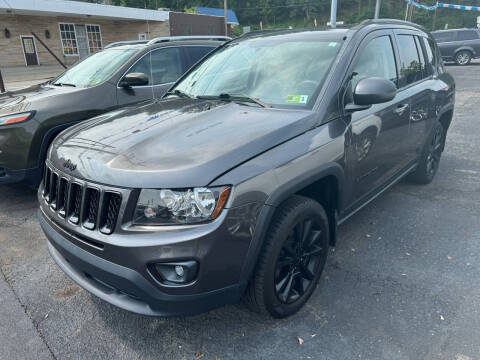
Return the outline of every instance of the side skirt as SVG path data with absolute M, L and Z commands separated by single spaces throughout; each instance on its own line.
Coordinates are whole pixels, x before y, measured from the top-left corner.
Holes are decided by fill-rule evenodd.
M 400 181 L 417 167 L 419 164 L 415 163 L 402 172 L 389 183 L 383 187 L 366 201 L 362 204 L 356 208 L 350 211 L 345 215 L 345 214 L 338 220 L 337 224 L 340 225 L 370 203 Z

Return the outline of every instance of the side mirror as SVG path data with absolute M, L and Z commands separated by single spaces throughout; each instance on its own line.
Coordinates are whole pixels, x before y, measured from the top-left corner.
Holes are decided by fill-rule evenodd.
M 124 87 L 141 86 L 148 85 L 149 81 L 148 77 L 146 74 L 142 73 L 130 73 L 126 75 L 125 75 L 123 79 L 120 81 L 119 86 Z
M 393 100 L 396 95 L 397 88 L 393 82 L 384 78 L 376 77 L 363 78 L 358 82 L 354 90 L 353 97 L 353 104 L 347 104 L 345 109 L 349 112 L 352 112 L 369 108 L 372 104 L 384 103 Z

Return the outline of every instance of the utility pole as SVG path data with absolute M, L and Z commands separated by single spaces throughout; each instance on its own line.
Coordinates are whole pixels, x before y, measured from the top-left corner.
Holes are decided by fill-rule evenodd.
M 225 36 L 228 36 L 228 32 L 227 19 L 227 0 L 224 0 L 224 14 L 225 30 Z
M 374 18 L 377 19 L 379 18 L 380 8 L 381 4 L 381 0 L 376 0 L 375 13 Z
M 434 11 L 434 15 L 432 27 L 432 31 L 436 30 L 435 29 L 437 16 L 437 6 Z
M 331 10 L 330 25 L 332 28 L 336 28 L 336 23 L 337 5 L 337 0 L 332 0 L 331 5 Z

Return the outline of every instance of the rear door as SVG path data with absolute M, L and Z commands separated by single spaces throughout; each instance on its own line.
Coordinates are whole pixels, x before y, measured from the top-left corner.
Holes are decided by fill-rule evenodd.
M 458 46 L 457 39 L 457 31 L 447 31 L 443 32 L 435 33 L 435 38 L 439 45 L 442 57 L 447 59 L 451 59 L 454 55 L 455 50 Z
M 462 30 L 458 32 L 458 41 L 461 42 L 461 45 L 467 47 L 472 48 L 475 52 L 476 53 L 472 55 L 475 57 L 480 55 L 480 43 L 479 32 L 476 30 L 473 29 L 469 30 Z
M 409 103 L 411 108 L 410 112 L 408 136 L 405 140 L 405 159 L 410 162 L 414 162 L 421 153 L 427 136 L 435 118 L 435 91 L 433 91 L 434 82 L 431 67 L 427 65 L 429 55 L 425 56 L 426 51 L 422 37 L 422 34 L 414 31 L 401 29 L 403 30 L 395 30 L 395 37 L 397 42 L 400 62 L 399 92 L 401 92 L 409 99 Z
M 353 200 L 352 207 L 356 207 L 356 203 L 361 203 L 374 194 L 405 166 L 406 138 L 407 140 L 410 110 L 407 93 L 400 91 L 392 101 L 380 104 L 376 104 L 365 110 L 354 112 L 351 116 L 352 142 L 348 154 L 349 171 L 354 181 L 352 190 Z M 369 34 L 362 42 L 356 54 L 348 74 L 352 74 L 351 88 L 347 88 L 345 104 L 351 101 L 351 94 L 360 79 L 370 77 L 383 77 L 397 84 L 398 77 L 394 34 L 391 30 L 380 30 Z
M 180 47 L 161 47 L 163 48 L 153 50 L 149 52 L 131 66 L 124 76 L 130 73 L 144 73 L 149 79 L 149 84 L 142 86 L 135 86 L 126 88 L 117 86 L 117 100 L 120 106 L 154 98 L 160 98 L 184 72 L 186 69 L 185 60 Z

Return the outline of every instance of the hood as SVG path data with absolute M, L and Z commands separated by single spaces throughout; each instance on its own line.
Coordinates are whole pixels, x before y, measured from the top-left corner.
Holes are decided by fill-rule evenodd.
M 36 85 L 13 91 L 8 91 L 0 95 L 0 116 L 15 113 L 36 110 L 36 105 L 38 101 L 41 101 L 51 96 L 55 96 L 61 94 L 71 93 L 82 89 L 81 88 L 67 87 L 58 87 L 44 83 L 42 84 Z
M 74 176 L 100 183 L 116 186 L 138 188 L 181 188 L 207 185 L 220 175 L 247 160 L 277 145 L 310 129 L 314 124 L 314 112 L 302 110 L 284 110 L 259 107 L 228 102 L 187 99 L 173 99 L 103 115 L 68 129 L 57 138 L 50 150 L 49 159 L 57 168 L 70 173 Z M 72 171 L 68 170 L 63 166 L 68 160 L 77 167 Z

